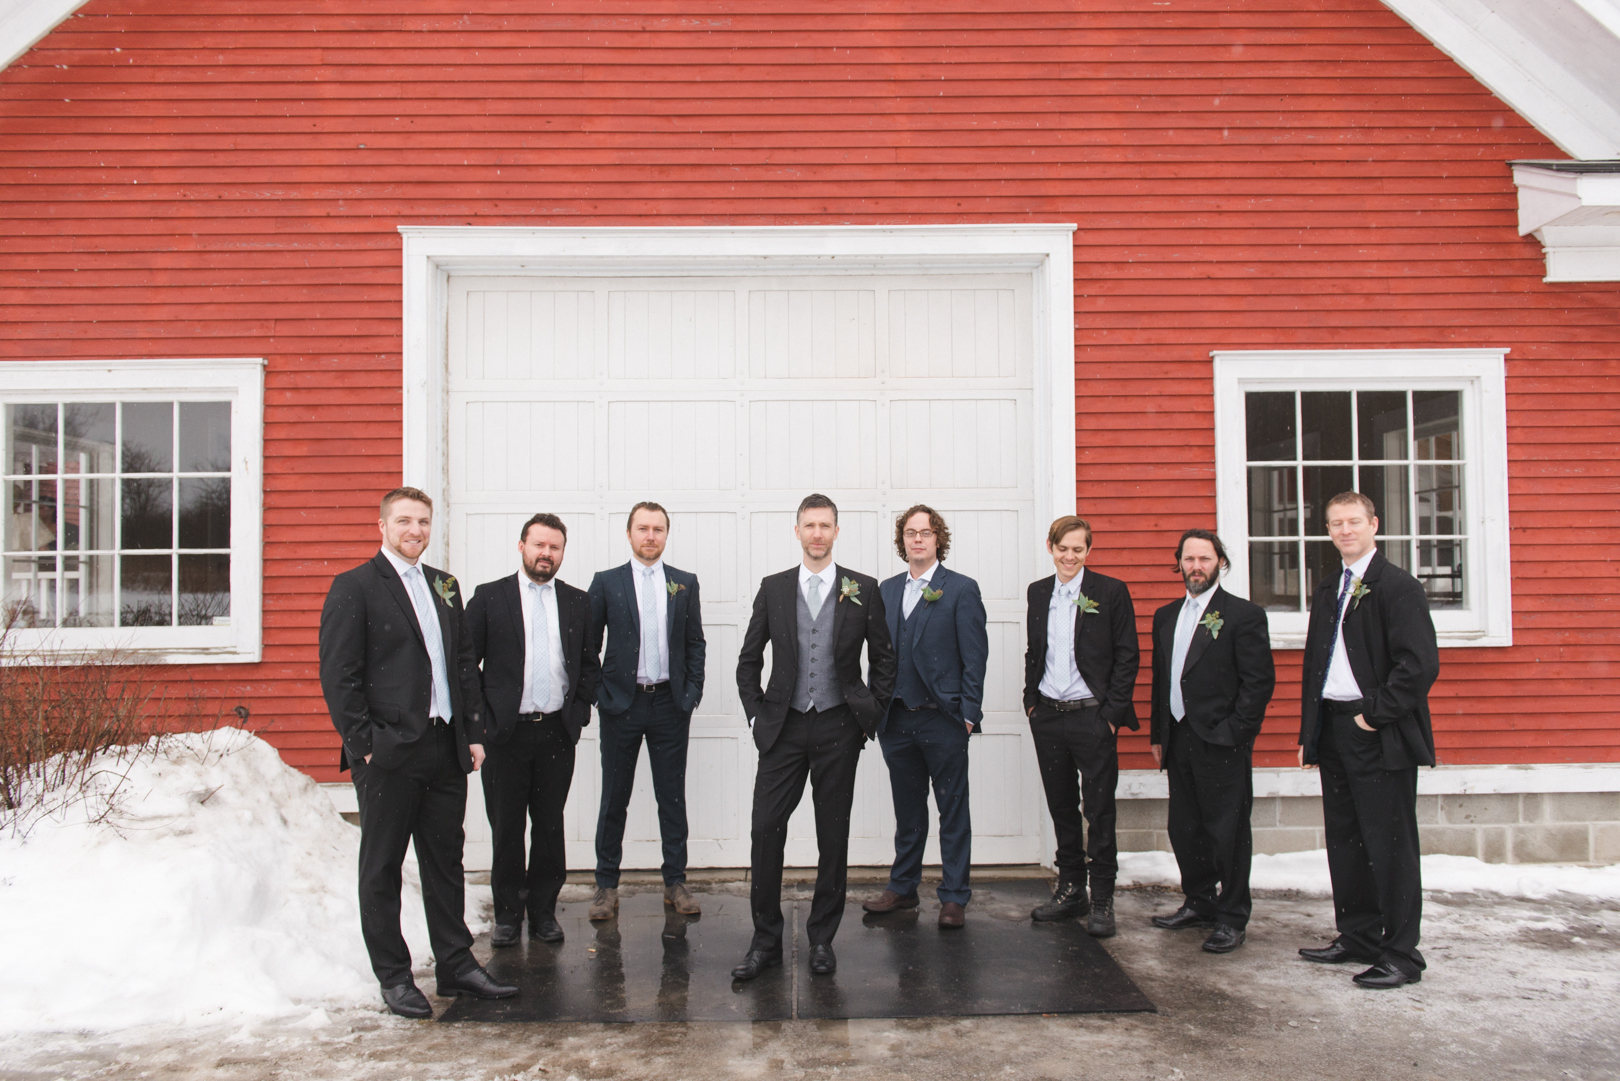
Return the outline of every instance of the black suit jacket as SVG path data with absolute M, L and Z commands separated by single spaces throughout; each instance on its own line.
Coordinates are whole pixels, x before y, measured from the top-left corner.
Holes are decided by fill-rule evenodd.
M 421 564 L 434 599 L 439 625 L 422 629 L 403 581 L 381 550 L 373 559 L 334 578 L 323 607 L 318 638 L 320 680 L 332 721 L 342 740 L 340 770 L 372 754 L 372 764 L 388 770 L 402 765 L 411 746 L 429 731 L 433 673 L 423 633 L 438 633 L 442 640 L 460 758 L 464 772 L 473 770 L 469 744 L 483 743 L 484 704 L 474 655 L 463 613 L 461 593 L 453 576 Z
M 1081 591 L 1099 606 L 1097 612 L 1082 616 L 1077 605 L 1074 617 L 1078 620 L 1074 637 L 1077 669 L 1099 704 L 1099 717 L 1116 728 L 1139 728 L 1134 705 L 1134 691 L 1139 669 L 1139 646 L 1133 603 L 1125 583 L 1086 568 L 1082 573 Z M 1030 584 L 1027 591 L 1027 641 L 1023 701 L 1026 715 L 1040 700 L 1039 686 L 1044 676 L 1048 643 L 1048 613 L 1057 578 L 1054 574 Z
M 1362 581 L 1369 592 L 1358 601 L 1348 601 L 1343 626 L 1344 642 L 1353 675 L 1362 691 L 1364 721 L 1379 731 L 1383 769 L 1400 769 L 1437 763 L 1427 696 L 1439 673 L 1438 645 L 1426 595 L 1420 582 L 1376 552 Z M 1306 749 L 1306 763 L 1316 762 L 1320 694 L 1329 662 L 1328 648 L 1342 575 L 1326 576 L 1313 593 L 1303 669 L 1301 743 Z
M 1173 675 L 1180 679 L 1186 714 L 1184 721 L 1204 741 L 1223 746 L 1250 746 L 1257 736 L 1274 689 L 1275 674 L 1266 613 L 1260 606 L 1231 594 L 1218 585 L 1205 610 L 1204 620 L 1216 615 L 1222 623 L 1217 633 L 1201 622 L 1195 629 L 1182 672 Z M 1164 747 L 1173 718 L 1170 709 L 1170 666 L 1176 624 L 1185 599 L 1185 595 L 1155 611 L 1152 634 L 1151 742 Z
M 595 574 L 589 588 L 590 616 L 590 637 L 587 649 L 594 655 L 600 654 L 605 631 L 607 642 L 595 702 L 604 715 L 627 713 L 634 699 L 641 640 L 641 616 L 633 576 L 640 563 L 628 564 Z M 706 646 L 702 625 L 698 581 L 695 575 L 664 564 L 666 584 L 680 587 L 666 598 L 669 685 L 678 709 L 689 714 L 701 700 L 704 681 Z
M 738 689 L 745 716 L 752 718 L 755 746 L 763 753 L 776 743 L 797 685 L 798 647 L 796 611 L 799 567 L 764 578 L 754 600 L 752 615 L 740 651 L 737 668 Z M 823 603 L 834 603 L 834 665 L 847 705 L 869 739 L 876 733 L 893 691 L 897 659 L 890 639 L 880 589 L 875 579 L 838 566 L 835 570 L 835 589 L 847 578 L 858 586 L 858 598 L 844 598 L 837 592 Z M 772 648 L 772 669 L 768 688 L 761 685 L 766 643 Z M 860 661 L 863 642 L 867 650 L 871 680 L 863 680 Z
M 473 652 L 481 666 L 483 694 L 488 705 L 486 726 L 489 742 L 496 745 L 509 741 L 516 727 L 523 690 L 524 665 L 527 652 L 527 630 L 523 617 L 518 577 L 521 572 L 478 586 L 466 612 Z M 569 686 L 561 711 L 563 723 L 576 744 L 582 727 L 588 724 L 600 667 L 596 654 L 588 648 L 589 600 L 586 592 L 555 579 L 564 667 Z

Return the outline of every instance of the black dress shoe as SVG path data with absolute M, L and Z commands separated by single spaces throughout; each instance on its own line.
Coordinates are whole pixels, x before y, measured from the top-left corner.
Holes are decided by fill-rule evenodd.
M 1422 974 L 1406 972 L 1388 961 L 1382 961 L 1352 978 L 1353 982 L 1359 986 L 1374 989 L 1389 989 L 1420 981 Z
M 1051 899 L 1031 912 L 1032 920 L 1042 922 L 1050 922 L 1089 914 L 1090 904 L 1084 882 L 1065 881 L 1060 879 L 1056 885 Z
M 837 965 L 836 958 L 831 946 L 827 944 L 811 945 L 809 964 L 810 972 L 814 975 L 828 975 L 835 972 Z
M 757 978 L 768 968 L 779 966 L 782 962 L 782 956 L 779 950 L 774 953 L 762 950 L 750 950 L 741 962 L 731 970 L 733 980 L 745 981 Z
M 515 925 L 497 925 L 491 936 L 491 945 L 495 948 L 511 947 L 518 944 L 521 939 L 521 924 Z
M 1355 961 L 1372 965 L 1376 959 L 1358 953 L 1348 948 L 1341 937 L 1325 948 L 1300 948 L 1297 953 L 1306 960 L 1323 964 L 1337 964 L 1349 961 Z
M 537 918 L 531 917 L 530 922 L 530 937 L 548 943 L 558 943 L 564 940 L 564 932 L 553 915 L 545 915 Z
M 467 972 L 451 978 L 439 978 L 437 988 L 439 996 L 470 995 L 482 999 L 502 999 L 516 996 L 519 992 L 518 986 L 496 982 L 481 966 L 476 966 Z
M 1246 939 L 1245 931 L 1222 924 L 1217 924 L 1202 945 L 1202 949 L 1208 952 L 1225 954 L 1231 952 L 1243 945 Z
M 384 1000 L 390 1011 L 399 1016 L 411 1019 L 428 1019 L 432 1017 L 432 1009 L 427 999 L 412 981 L 385 988 L 381 989 Z
M 1189 928 L 1211 928 L 1215 926 L 1213 919 L 1201 915 L 1184 905 L 1169 916 L 1153 916 L 1150 921 L 1154 926 L 1164 929 L 1177 930 Z

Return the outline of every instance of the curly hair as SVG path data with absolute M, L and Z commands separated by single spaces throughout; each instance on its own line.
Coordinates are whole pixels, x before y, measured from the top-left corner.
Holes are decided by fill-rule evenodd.
M 946 558 L 950 547 L 951 532 L 941 514 L 925 504 L 916 504 L 898 515 L 895 521 L 895 547 L 901 559 L 909 559 L 904 539 L 905 524 L 914 514 L 925 513 L 929 516 L 930 528 L 935 533 L 936 547 L 936 558 L 942 561 Z

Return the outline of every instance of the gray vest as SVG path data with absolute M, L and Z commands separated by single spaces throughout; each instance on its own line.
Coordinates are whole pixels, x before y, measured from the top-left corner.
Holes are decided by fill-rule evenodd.
M 845 704 L 845 700 L 837 678 L 834 662 L 834 610 L 839 597 L 835 588 L 824 595 L 819 615 L 812 621 L 803 589 L 795 582 L 797 628 L 799 652 L 797 678 L 791 708 L 804 713 L 812 708 L 823 711 Z

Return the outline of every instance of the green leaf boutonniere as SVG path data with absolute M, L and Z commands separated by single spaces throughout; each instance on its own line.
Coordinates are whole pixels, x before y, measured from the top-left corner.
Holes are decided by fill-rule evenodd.
M 1075 604 L 1083 614 L 1097 613 L 1099 609 L 1098 603 L 1089 598 L 1083 592 L 1073 599 L 1071 603 Z
M 448 577 L 436 576 L 432 586 L 439 597 L 446 605 L 450 605 L 456 597 L 456 579 L 452 576 Z
M 926 584 L 922 586 L 921 595 L 925 603 L 932 603 L 939 600 L 943 597 L 944 593 L 942 589 L 936 590 L 932 589 Z
M 839 602 L 847 598 L 858 605 L 862 604 L 859 598 L 859 584 L 848 577 L 843 577 L 841 582 Z
M 684 584 L 673 582 L 667 582 L 666 587 L 668 594 L 672 598 L 679 592 L 686 588 Z
M 1217 610 L 1206 614 L 1200 622 L 1201 625 L 1209 630 L 1212 640 L 1217 639 L 1224 622 Z
M 1358 606 L 1361 599 L 1371 593 L 1371 589 L 1362 583 L 1362 579 L 1358 577 L 1353 579 L 1352 584 L 1350 609 L 1353 611 Z

